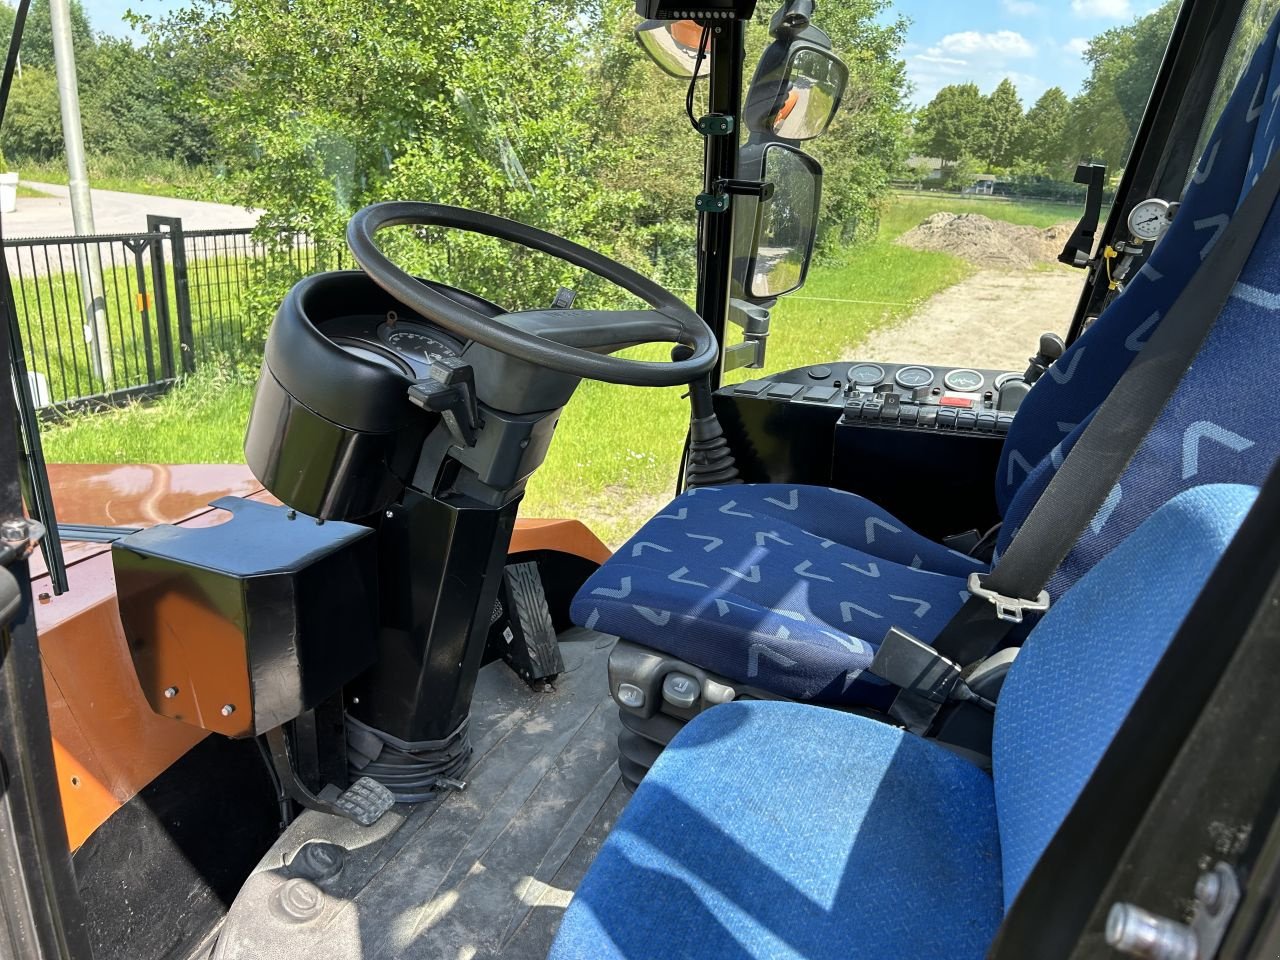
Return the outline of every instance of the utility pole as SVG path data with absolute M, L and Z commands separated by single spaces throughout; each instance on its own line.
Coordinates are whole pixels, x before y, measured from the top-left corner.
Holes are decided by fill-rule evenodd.
M 73 44 L 69 0 L 49 0 L 54 54 L 69 181 L 70 200 L 75 235 L 82 236 L 95 234 L 95 228 L 83 139 L 77 73 Z M 113 376 L 110 339 L 101 266 L 96 256 L 91 256 L 88 244 L 74 244 L 74 250 L 85 315 L 85 339 L 88 344 L 93 373 L 100 379 L 104 393 L 109 390 Z

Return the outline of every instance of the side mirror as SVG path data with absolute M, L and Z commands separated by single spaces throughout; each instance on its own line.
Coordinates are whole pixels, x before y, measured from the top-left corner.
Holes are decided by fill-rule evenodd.
M 635 26 L 635 37 L 651 60 L 670 76 L 680 79 L 692 79 L 702 43 L 704 28 L 691 20 L 646 20 Z
M 784 140 L 801 141 L 813 139 L 825 132 L 838 111 L 848 80 L 848 71 L 845 65 L 829 51 L 806 44 L 794 44 L 788 52 L 780 92 L 773 108 L 764 120 L 769 132 Z
M 818 162 L 794 147 L 778 142 L 751 145 L 744 152 L 742 168 L 744 177 L 771 183 L 774 189 L 771 197 L 759 200 L 736 198 L 740 206 L 736 225 L 738 284 L 742 298 L 759 304 L 792 293 L 804 284 L 815 243 L 820 202 L 822 169 Z

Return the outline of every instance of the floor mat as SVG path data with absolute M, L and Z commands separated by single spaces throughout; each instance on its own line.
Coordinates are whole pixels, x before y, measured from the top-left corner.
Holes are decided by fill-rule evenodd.
M 293 823 L 237 896 L 212 956 L 217 960 L 294 960 L 312 956 L 335 960 L 480 960 L 484 958 L 543 960 L 569 899 L 629 796 L 618 777 L 616 762 L 617 711 L 608 694 L 607 661 L 614 639 L 591 631 L 573 630 L 561 637 L 566 669 L 549 692 L 533 692 L 501 662 L 485 666 L 479 675 L 472 713 L 473 760 L 465 789 L 425 804 L 396 807 L 372 828 L 363 829 L 338 818 L 307 811 Z M 305 843 L 320 840 L 346 849 L 340 873 L 320 884 L 322 896 L 289 887 L 285 866 Z

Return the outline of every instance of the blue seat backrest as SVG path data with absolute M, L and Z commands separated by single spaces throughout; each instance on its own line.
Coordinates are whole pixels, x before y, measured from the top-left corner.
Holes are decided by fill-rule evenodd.
M 1164 505 L 1055 604 L 1031 633 L 1000 694 L 993 744 L 993 769 L 1007 909 L 1084 786 L 1257 495 L 1256 487 L 1219 483 L 1186 490 Z
M 1057 598 L 1158 508 L 1183 489 L 1216 482 L 1262 483 L 1275 463 L 1280 446 L 1280 423 L 1268 410 L 1280 354 L 1272 347 L 1280 330 L 1280 203 L 1274 210 L 1223 312 L 1152 429 L 1102 507 L 1049 584 L 1050 594 Z M 1279 19 L 1241 82 L 1202 163 L 1206 186 L 1223 161 L 1225 146 L 1243 129 L 1251 130 L 1253 148 L 1243 166 L 1244 183 L 1234 192 L 1233 201 L 1249 188 L 1269 158 L 1280 128 L 1280 58 L 1275 57 Z M 1004 549 L 1092 418 L 1091 411 L 1042 457 L 1012 497 L 997 546 Z M 1194 228 L 1203 221 L 1184 209 L 1175 220 Z M 1215 237 L 1228 222 L 1226 215 L 1215 216 Z M 1153 291 L 1173 277 L 1145 282 L 1145 289 Z M 1115 305 L 1123 306 L 1137 292 L 1132 287 Z M 1092 331 L 1077 342 L 1086 347 Z
M 1198 268 L 1270 156 L 1280 127 L 1275 96 L 1280 80 L 1275 53 L 1280 24 L 1278 17 L 1238 82 L 1186 190 L 1180 208 L 1169 231 L 1144 266 L 1107 310 L 1062 356 L 1026 397 L 1005 443 L 996 478 L 996 500 L 1007 522 L 1021 519 L 1027 507 L 1014 504 L 1029 479 L 1049 463 L 1060 443 L 1078 430 L 1104 400 Z

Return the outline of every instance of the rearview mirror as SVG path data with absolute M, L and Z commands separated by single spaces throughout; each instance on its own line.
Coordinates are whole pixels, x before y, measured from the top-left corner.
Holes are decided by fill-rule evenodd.
M 799 289 L 805 282 L 816 237 L 821 191 L 822 167 L 817 161 L 795 148 L 782 143 L 773 142 L 748 148 L 744 153 L 744 176 L 773 184 L 773 194 L 767 199 L 742 202 L 735 234 L 744 240 L 752 238 L 746 247 L 745 268 L 740 275 L 741 287 L 745 298 L 757 303 L 778 298 Z
M 704 28 L 691 20 L 646 20 L 635 27 L 636 39 L 649 57 L 667 74 L 678 79 L 691 79 L 694 75 L 699 49 L 702 43 Z
M 825 132 L 838 110 L 848 79 L 848 71 L 844 64 L 829 51 L 805 44 L 795 44 L 789 49 L 779 96 L 774 108 L 766 118 L 769 131 L 782 139 L 800 141 L 816 138 Z

